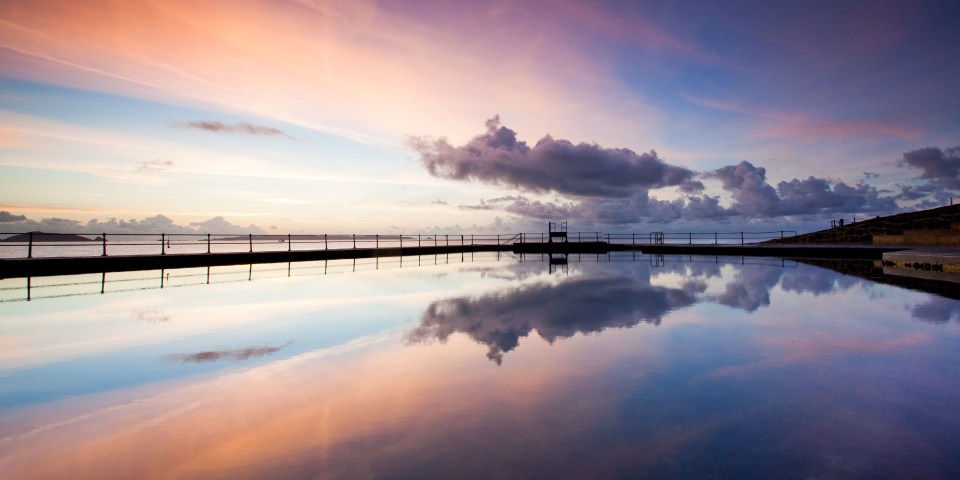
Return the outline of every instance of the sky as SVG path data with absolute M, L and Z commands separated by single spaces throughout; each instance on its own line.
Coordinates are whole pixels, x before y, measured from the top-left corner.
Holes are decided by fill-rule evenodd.
M 545 231 L 547 221 L 568 221 L 570 231 L 636 232 L 811 231 L 829 227 L 832 218 L 861 219 L 960 202 L 960 4 L 948 1 L 647 2 L 643 1 L 418 1 L 230 0 L 54 1 L 0 2 L 0 231 L 258 233 L 504 233 Z

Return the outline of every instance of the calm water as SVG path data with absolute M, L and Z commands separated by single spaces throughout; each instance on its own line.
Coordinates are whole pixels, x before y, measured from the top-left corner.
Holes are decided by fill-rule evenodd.
M 24 279 L 0 280 L 0 476 L 6 478 L 960 478 L 960 302 L 842 275 L 816 267 L 772 259 L 620 255 L 571 257 L 569 266 L 550 265 L 540 258 L 490 253 L 199 269 L 31 279 L 29 297 Z

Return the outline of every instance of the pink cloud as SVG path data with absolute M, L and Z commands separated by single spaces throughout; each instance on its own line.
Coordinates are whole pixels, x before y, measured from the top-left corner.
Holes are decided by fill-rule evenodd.
M 558 22 L 544 21 L 533 40 L 522 19 L 465 18 L 459 6 L 440 4 L 430 18 L 452 19 L 441 27 L 427 19 L 409 17 L 368 2 L 277 3 L 260 0 L 185 2 L 104 0 L 93 2 L 64 1 L 0 3 L 3 48 L 0 53 L 6 76 L 207 108 L 250 113 L 372 143 L 396 143 L 403 134 L 442 131 L 462 139 L 469 135 L 476 120 L 489 116 L 491 103 L 504 106 L 499 112 L 535 125 L 551 124 L 552 133 L 569 136 L 575 131 L 587 140 L 613 142 L 613 135 L 634 139 L 637 131 L 652 131 L 642 100 L 605 73 L 609 68 L 578 44 Z M 483 36 L 464 33 L 482 30 Z
M 809 140 L 816 140 L 828 138 L 841 138 L 865 135 L 875 135 L 893 137 L 905 140 L 914 140 L 920 137 L 921 131 L 870 120 L 839 120 L 814 117 L 802 114 L 750 107 L 735 103 L 703 98 L 684 93 L 682 97 L 691 104 L 710 109 L 740 114 L 765 121 L 755 129 L 755 134 L 762 137 L 773 137 L 802 138 Z

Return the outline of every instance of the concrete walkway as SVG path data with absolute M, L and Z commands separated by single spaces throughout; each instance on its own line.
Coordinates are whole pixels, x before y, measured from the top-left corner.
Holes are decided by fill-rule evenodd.
M 919 246 L 893 252 L 884 253 L 882 257 L 885 275 L 894 275 L 954 282 L 960 283 L 960 247 L 935 247 Z

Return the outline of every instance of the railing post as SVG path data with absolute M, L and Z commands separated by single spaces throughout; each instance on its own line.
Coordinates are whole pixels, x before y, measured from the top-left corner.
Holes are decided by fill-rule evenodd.
M 403 235 L 402 232 L 399 236 L 399 245 L 402 250 L 403 244 Z M 401 258 L 401 263 L 402 261 L 402 256 Z
M 446 247 L 447 246 L 449 246 L 449 234 L 445 234 Z
M 161 254 L 164 255 L 166 254 L 165 247 L 165 234 L 163 233 L 161 233 Z
M 353 248 L 356 249 L 356 234 L 352 234 Z
M 692 232 L 690 233 L 688 233 L 688 245 L 692 245 Z
M 208 232 L 208 234 L 206 234 L 207 238 L 207 252 L 208 254 L 211 253 L 211 236 Z
M 375 248 L 379 248 L 379 234 L 375 234 Z
M 32 258 L 33 234 L 34 236 L 33 232 L 29 232 L 28 235 L 28 253 L 27 258 Z
M 500 245 L 500 234 L 497 234 L 497 245 Z
M 107 234 L 103 232 L 102 237 L 102 255 L 100 256 L 107 256 L 106 248 Z
M 635 235 L 633 232 L 631 235 L 631 243 L 632 245 L 636 244 L 635 239 Z
M 325 250 L 328 250 L 328 241 L 327 234 L 324 234 L 324 242 Z
M 291 234 L 288 234 L 287 237 L 288 248 L 288 252 L 291 252 L 292 250 L 292 243 Z
M 464 244 L 464 235 L 461 234 L 461 244 L 459 245 L 463 246 Z
M 249 252 L 252 253 L 253 251 L 253 245 L 252 238 L 252 234 L 248 234 L 249 242 Z
M 745 245 L 744 244 L 744 232 L 740 232 L 741 234 L 741 246 Z
M 471 234 L 471 245 L 474 245 L 475 244 L 474 239 L 474 234 Z
M 714 244 L 717 245 L 718 243 L 718 232 L 715 232 L 715 240 Z
M 417 235 L 418 239 L 418 243 L 417 246 L 420 247 L 421 247 L 421 234 L 419 234 Z

